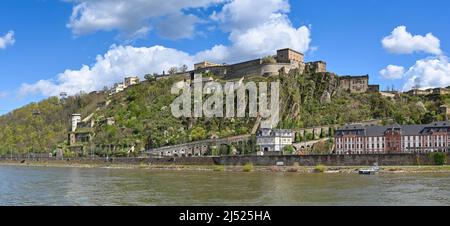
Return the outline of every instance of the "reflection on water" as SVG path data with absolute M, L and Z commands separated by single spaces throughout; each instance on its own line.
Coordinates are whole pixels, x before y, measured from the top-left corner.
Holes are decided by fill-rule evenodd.
M 205 172 L 185 172 L 134 170 L 100 169 L 6 167 L 0 166 L 0 205 L 450 205 L 450 174 L 410 174 L 366 176 L 354 175 L 339 175 L 319 174 L 301 175 L 297 174 Z

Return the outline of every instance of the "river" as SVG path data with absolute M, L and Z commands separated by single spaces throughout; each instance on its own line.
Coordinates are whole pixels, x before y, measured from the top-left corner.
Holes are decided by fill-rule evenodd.
M 268 173 L 256 172 L 252 173 L 212 172 L 158 171 L 118 169 L 95 169 L 0 166 L 0 205 L 141 205 L 151 206 L 184 205 L 340 205 L 450 205 L 450 174 L 384 174 L 368 176 L 340 174 L 309 174 L 303 175 L 292 173 Z

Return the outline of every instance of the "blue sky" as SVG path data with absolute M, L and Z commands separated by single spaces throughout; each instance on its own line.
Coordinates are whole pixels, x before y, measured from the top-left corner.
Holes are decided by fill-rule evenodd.
M 306 61 L 323 60 L 327 62 L 329 71 L 342 75 L 353 75 L 370 74 L 370 83 L 381 85 L 382 89 L 392 85 L 401 90 L 413 87 L 425 88 L 450 85 L 450 67 L 446 55 L 450 48 L 450 13 L 450 2 L 445 0 L 313 0 L 260 0 L 256 1 L 240 0 L 201 0 L 197 1 L 177 0 L 130 1 L 116 0 L 77 1 L 41 0 L 2 0 L 0 4 L 0 115 L 26 104 L 58 93 L 62 90 L 74 93 L 80 90 L 88 91 L 111 85 L 126 75 L 159 72 L 171 66 L 193 63 L 205 59 L 221 62 L 230 62 L 264 56 L 273 52 L 280 47 L 289 47 L 304 51 Z M 384 78 L 379 72 L 384 69 Z

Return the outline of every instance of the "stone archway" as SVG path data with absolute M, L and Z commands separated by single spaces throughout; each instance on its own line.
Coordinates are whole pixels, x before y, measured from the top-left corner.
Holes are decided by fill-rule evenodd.
M 154 143 L 151 135 L 149 135 L 146 140 L 146 142 L 145 146 L 146 150 L 150 150 L 154 148 Z

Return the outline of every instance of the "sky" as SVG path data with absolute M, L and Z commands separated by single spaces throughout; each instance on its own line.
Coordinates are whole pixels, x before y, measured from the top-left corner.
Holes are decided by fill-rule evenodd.
M 149 73 L 161 73 L 171 67 L 185 64 L 192 68 L 194 63 L 205 60 L 221 63 L 232 63 L 275 54 L 278 48 L 292 48 L 305 53 L 305 61 L 323 60 L 327 62 L 328 70 L 339 75 L 370 75 L 370 84 L 380 84 L 382 90 L 394 88 L 401 91 L 415 88 L 450 87 L 450 64 L 448 58 L 450 47 L 450 13 L 450 1 L 442 0 L 239 0 L 27 0 L 1 0 L 0 5 L 0 115 L 27 104 L 64 92 L 71 94 L 94 91 L 121 81 L 127 76 L 136 75 L 141 77 Z

